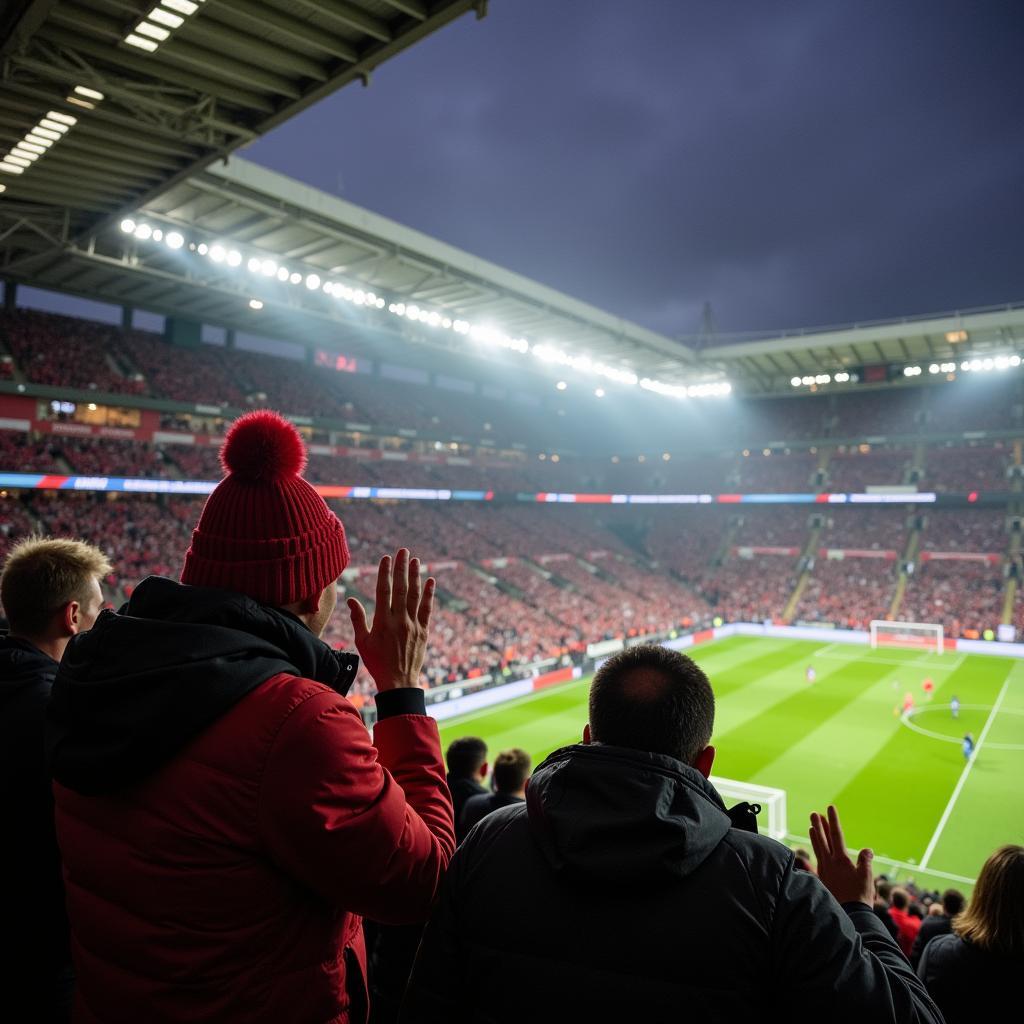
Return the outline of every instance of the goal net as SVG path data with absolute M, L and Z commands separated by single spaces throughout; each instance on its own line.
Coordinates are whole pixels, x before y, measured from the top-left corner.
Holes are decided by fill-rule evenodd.
M 708 779 L 722 797 L 727 806 L 743 801 L 760 806 L 761 811 L 757 814 L 759 826 L 774 839 L 783 840 L 787 834 L 787 807 L 785 790 L 734 781 L 718 777 L 712 776 Z
M 881 620 L 875 620 L 870 623 L 870 647 L 875 648 L 882 646 L 889 646 L 927 649 L 941 655 L 944 650 L 944 632 L 942 624 L 901 622 Z

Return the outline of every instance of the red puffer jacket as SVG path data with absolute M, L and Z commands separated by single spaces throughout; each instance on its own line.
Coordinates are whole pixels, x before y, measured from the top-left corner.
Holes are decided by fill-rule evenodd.
M 381 721 L 375 731 L 376 751 L 354 707 L 323 684 L 281 674 L 254 690 L 150 780 L 116 796 L 84 796 L 56 785 L 57 827 L 63 855 L 78 983 L 77 1021 L 109 1024 L 172 1021 L 360 1022 L 366 1019 L 365 958 L 360 913 L 388 923 L 424 921 L 454 844 L 436 723 L 424 715 L 403 715 Z
M 75 1020 L 92 1024 L 163 1024 L 204 1021 L 321 1024 L 365 1021 L 368 1014 L 361 914 L 389 923 L 425 921 L 454 847 L 453 820 L 436 723 L 424 714 L 422 691 L 393 691 L 380 697 L 382 715 L 372 742 L 355 708 L 331 686 L 285 671 L 246 682 L 254 665 L 271 663 L 275 648 L 308 671 L 330 675 L 333 652 L 272 612 L 283 639 L 261 623 L 262 638 L 217 627 L 193 634 L 197 646 L 183 647 L 183 625 L 167 626 L 166 637 L 154 623 L 105 612 L 95 629 L 74 644 L 57 680 L 50 718 L 61 723 L 55 769 L 56 823 L 63 861 L 77 983 Z M 169 734 L 187 738 L 175 751 L 161 751 Z M 151 672 L 121 670 L 149 659 Z M 194 720 L 204 701 L 209 723 Z M 196 660 L 209 674 L 196 678 Z M 180 663 L 167 665 L 177 649 Z

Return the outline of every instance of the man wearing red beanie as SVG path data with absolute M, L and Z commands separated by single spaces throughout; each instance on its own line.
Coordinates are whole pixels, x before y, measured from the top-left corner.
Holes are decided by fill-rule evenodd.
M 361 915 L 397 925 L 425 920 L 454 847 L 453 819 L 436 724 L 427 716 L 419 682 L 435 586 L 405 549 L 381 560 L 372 626 L 358 600 L 349 602 L 358 650 L 378 687 L 378 722 L 372 743 L 346 693 L 359 662 L 352 654 L 335 652 L 319 638 L 336 605 L 336 581 L 349 559 L 343 524 L 301 475 L 307 453 L 295 428 L 273 412 L 255 412 L 238 419 L 227 435 L 220 457 L 227 475 L 211 493 L 193 534 L 180 582 L 158 577 L 143 579 L 119 613 L 107 612 L 69 645 L 52 692 L 47 739 L 55 786 L 57 830 L 63 858 L 77 987 L 75 1019 L 84 1022 L 293 1022 L 297 1024 L 363 1024 L 368 1015 Z

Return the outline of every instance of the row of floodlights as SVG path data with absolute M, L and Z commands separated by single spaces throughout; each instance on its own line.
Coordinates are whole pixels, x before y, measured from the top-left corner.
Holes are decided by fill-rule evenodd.
M 21 175 L 39 160 L 77 124 L 77 117 L 62 111 L 49 110 L 33 127 L 0 158 L 0 172 L 12 175 Z M 89 109 L 94 109 L 96 104 L 104 99 L 104 94 L 87 86 L 76 85 L 66 98 L 67 102 Z M 5 191 L 7 186 L 0 184 L 0 192 Z
M 193 15 L 205 0 L 161 0 L 149 12 L 146 16 L 134 23 L 132 28 L 121 40 L 126 44 L 148 53 L 156 51 L 160 45 L 168 40 L 174 32 L 182 26 L 187 18 Z
M 531 343 L 525 338 L 511 336 L 490 325 L 478 324 L 403 301 L 390 301 L 371 290 L 322 277 L 317 271 L 298 271 L 263 255 L 244 256 L 240 250 L 224 242 L 189 242 L 180 231 L 164 229 L 126 217 L 120 224 L 121 231 L 143 242 L 161 242 L 173 251 L 183 249 L 232 269 L 245 268 L 251 275 L 294 285 L 303 285 L 310 291 L 318 291 L 358 306 L 386 310 L 389 314 L 433 328 L 452 331 L 482 345 L 503 348 L 521 355 L 529 354 L 544 362 L 573 369 L 583 374 L 602 377 L 627 386 L 638 386 L 652 392 L 675 398 L 700 397 L 721 397 L 731 393 L 731 385 L 725 380 L 686 385 L 667 383 L 647 377 L 641 378 L 631 370 L 597 361 L 586 355 L 573 354 L 546 343 Z M 264 300 L 254 297 L 249 300 L 249 307 L 257 311 L 264 308 Z M 604 390 L 600 387 L 594 392 L 599 397 L 604 397 Z M 561 380 L 559 390 L 565 390 L 566 384 Z
M 963 372 L 980 372 L 1003 371 L 1021 366 L 1022 360 L 1018 354 L 979 358 L 977 357 L 961 361 L 958 365 L 955 361 L 929 364 L 928 371 L 931 375 L 955 373 L 958 369 Z M 904 367 L 903 374 L 907 377 L 914 377 L 923 374 L 923 367 L 918 365 Z
M 795 376 L 790 381 L 792 387 L 796 388 L 803 387 L 815 387 L 832 383 L 843 383 L 856 382 L 860 379 L 857 374 L 844 371 L 832 374 L 826 373 L 811 375 L 806 375 L 801 377 Z

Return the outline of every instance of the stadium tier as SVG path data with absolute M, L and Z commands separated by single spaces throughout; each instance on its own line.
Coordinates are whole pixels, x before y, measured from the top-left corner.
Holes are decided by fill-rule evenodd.
M 201 499 L 54 493 L 62 478 L 88 490 L 90 480 L 214 481 L 222 475 L 216 450 L 232 411 L 266 405 L 301 416 L 310 449 L 307 476 L 322 485 L 464 491 L 490 500 L 459 516 L 425 502 L 339 502 L 354 557 L 344 587 L 367 598 L 363 580 L 383 551 L 405 542 L 436 569 L 444 618 L 428 663 L 433 684 L 553 662 L 615 636 L 661 635 L 721 621 L 811 622 L 858 628 L 885 616 L 940 622 L 950 636 L 985 636 L 1022 620 L 1016 591 L 1021 527 L 1015 515 L 1021 478 L 1019 384 L 1002 382 L 954 395 L 953 422 L 937 422 L 946 393 L 917 390 L 734 400 L 726 407 L 707 406 L 699 416 L 714 421 L 714 445 L 706 432 L 691 440 L 678 423 L 664 432 L 663 451 L 610 450 L 590 409 L 537 396 L 534 417 L 512 401 L 461 393 L 457 401 L 442 386 L 337 371 L 290 358 L 208 344 L 174 347 L 158 335 L 34 311 L 13 310 L 0 317 L 0 346 L 10 378 L 0 394 L 0 472 L 38 474 L 40 494 L 9 487 L 3 497 L 3 544 L 34 530 L 81 534 L 105 547 L 115 567 L 115 600 L 149 572 L 176 574 Z M 719 507 L 639 510 L 537 508 L 536 495 L 709 495 Z M 752 494 L 766 501 L 845 495 L 877 500 L 886 490 L 886 508 L 775 504 L 737 508 L 731 502 Z M 910 503 L 927 491 L 960 503 L 916 511 Z M 330 636 L 335 645 L 352 643 L 340 621 Z M 970 491 L 991 495 L 991 505 L 965 500 Z M 659 407 L 649 436 L 660 432 Z

